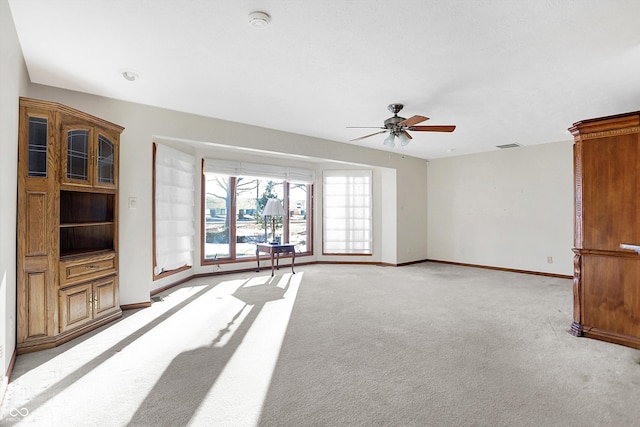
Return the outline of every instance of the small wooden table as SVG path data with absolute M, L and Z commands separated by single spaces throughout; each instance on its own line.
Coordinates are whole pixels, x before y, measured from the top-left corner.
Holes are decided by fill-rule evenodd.
M 291 262 L 292 273 L 295 274 L 294 268 L 295 258 L 295 244 L 282 244 L 260 243 L 256 243 L 256 256 L 258 267 L 256 271 L 259 272 L 260 268 L 260 252 L 266 253 L 270 254 L 271 262 L 271 276 L 275 275 L 274 274 L 274 255 L 277 255 L 277 261 L 276 268 L 279 269 L 279 257 L 280 253 L 292 253 L 292 264 Z

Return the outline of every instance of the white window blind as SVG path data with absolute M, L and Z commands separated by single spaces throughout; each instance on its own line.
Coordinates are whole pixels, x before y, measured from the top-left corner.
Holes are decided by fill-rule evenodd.
M 216 159 L 205 159 L 205 172 L 234 176 L 248 176 L 261 177 L 300 183 L 313 184 L 315 179 L 315 174 L 313 170 L 298 168 L 236 161 Z
M 155 175 L 155 232 L 156 258 L 155 275 L 185 266 L 193 266 L 194 236 L 195 232 L 194 221 L 194 192 L 195 158 L 190 155 L 166 146 L 156 144 Z
M 372 217 L 371 170 L 325 170 L 323 174 L 323 252 L 327 254 L 372 254 Z

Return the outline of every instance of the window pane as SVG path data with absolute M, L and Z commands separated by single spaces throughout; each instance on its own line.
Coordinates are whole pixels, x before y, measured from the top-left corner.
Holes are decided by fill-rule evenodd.
M 324 213 L 323 224 L 323 249 L 324 253 L 345 254 L 372 254 L 372 222 L 371 199 L 371 171 L 326 171 L 324 177 L 323 200 Z
M 308 206 L 307 208 L 308 200 L 309 185 L 303 184 L 289 183 L 289 242 L 296 245 L 296 252 L 308 252 Z
M 205 220 L 205 248 L 204 253 L 205 259 L 214 260 L 220 258 L 228 258 L 230 255 L 230 227 L 231 197 L 229 196 L 231 188 L 231 177 L 206 173 L 205 176 L 205 204 L 204 208 Z
M 33 177 L 47 177 L 47 140 L 48 122 L 46 118 L 30 117 L 28 127 L 28 176 Z
M 283 199 L 284 182 L 255 177 L 238 177 L 236 191 L 236 207 L 237 211 L 236 224 L 236 257 L 255 256 L 256 242 L 273 241 L 271 218 L 266 219 L 261 215 L 268 198 Z M 277 217 L 275 221 L 276 231 L 276 236 L 281 238 L 283 227 L 283 217 Z

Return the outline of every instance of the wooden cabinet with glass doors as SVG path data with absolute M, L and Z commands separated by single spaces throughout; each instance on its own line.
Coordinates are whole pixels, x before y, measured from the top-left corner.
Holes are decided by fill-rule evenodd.
M 118 157 L 119 137 L 123 127 L 57 103 L 21 98 L 18 165 L 18 210 L 17 311 L 18 353 L 53 347 L 121 316 L 118 298 L 118 213 Z

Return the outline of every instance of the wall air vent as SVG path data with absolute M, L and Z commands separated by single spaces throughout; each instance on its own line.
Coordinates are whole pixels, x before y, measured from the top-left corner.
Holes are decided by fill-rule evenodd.
M 517 143 L 510 143 L 512 144 L 507 144 L 495 146 L 498 148 L 501 149 L 507 149 L 512 148 L 521 147 L 521 145 Z

